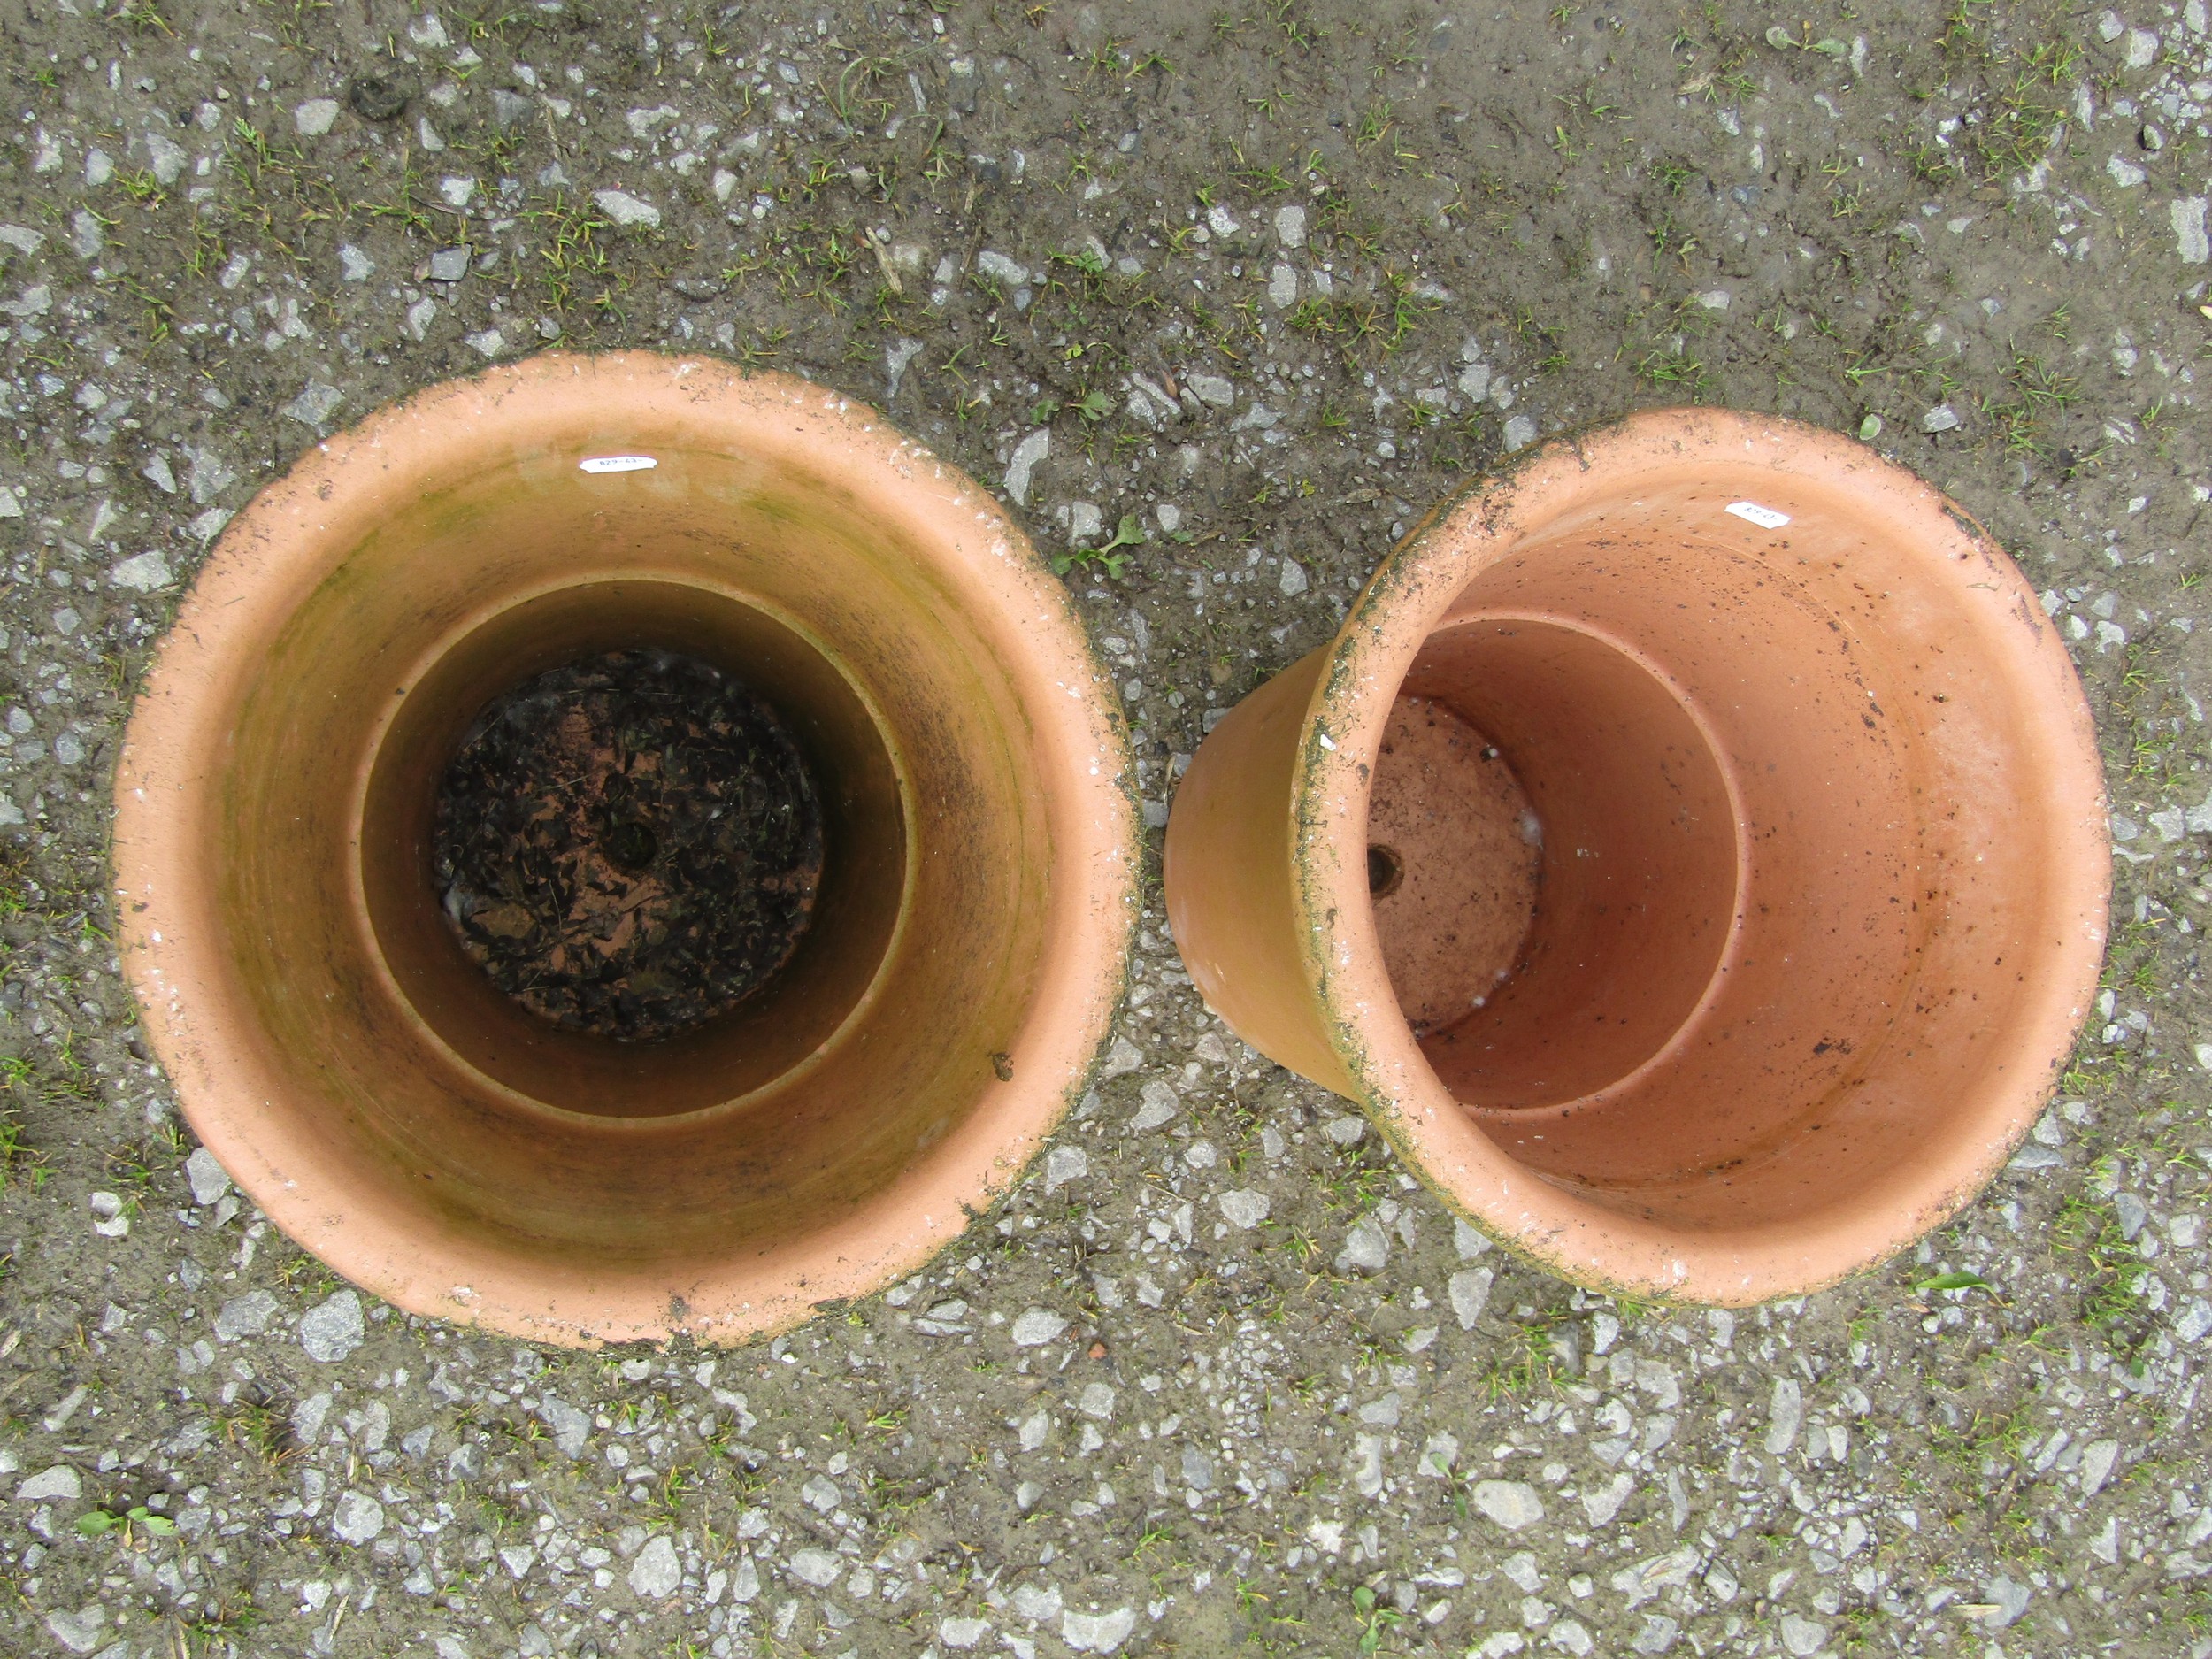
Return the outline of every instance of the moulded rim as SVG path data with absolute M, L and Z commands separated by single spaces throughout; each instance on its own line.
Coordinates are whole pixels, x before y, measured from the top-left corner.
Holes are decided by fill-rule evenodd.
M 550 352 L 419 390 L 311 449 L 227 526 L 167 630 L 128 720 L 116 772 L 113 859 L 122 961 L 152 1043 L 192 1127 L 244 1191 L 283 1232 L 361 1287 L 408 1311 L 572 1346 L 688 1335 L 726 1344 L 791 1328 L 824 1303 L 868 1294 L 923 1266 L 1015 1182 L 1091 1079 L 1124 989 L 1136 919 L 1141 850 L 1131 752 L 1112 682 L 1067 591 L 988 491 L 847 396 L 785 374 L 747 374 L 709 357 Z M 510 458 L 533 391 L 589 375 L 599 408 L 618 423 L 625 403 L 644 419 L 696 422 L 702 449 L 803 426 L 849 457 L 835 475 L 925 527 L 947 563 L 1003 618 L 1002 670 L 1017 686 L 1054 804 L 1055 922 L 1025 1024 L 1020 1075 L 993 1088 L 905 1174 L 831 1225 L 717 1269 L 671 1295 L 672 1268 L 539 1278 L 511 1254 L 457 1240 L 433 1263 L 406 1214 L 319 1190 L 314 1139 L 273 1105 L 284 1076 L 268 1061 L 250 1002 L 235 992 L 219 936 L 195 924 L 207 873 L 196 829 L 220 776 L 227 715 L 255 666 L 240 657 L 321 580 L 326 521 L 357 512 L 360 492 L 419 489 Z
M 1570 1279 L 1637 1296 L 1733 1306 L 1824 1288 L 1905 1247 L 1970 1201 L 2012 1155 L 2055 1089 L 2055 1074 L 2022 1066 L 1974 1103 L 1969 1156 L 1892 1172 L 1878 1202 L 1839 1207 L 1789 1222 L 1689 1233 L 1589 1202 L 1500 1151 L 1437 1077 L 1402 1015 L 1386 970 L 1366 887 L 1367 782 L 1398 687 L 1453 600 L 1530 525 L 1544 523 L 1616 490 L 1624 473 L 1700 460 L 1759 465 L 1882 498 L 1904 534 L 1971 550 L 1977 616 L 1991 648 L 2020 664 L 2030 724 L 2049 735 L 2052 915 L 2075 918 L 2031 1006 L 2015 1022 L 2022 1050 L 2062 1059 L 2086 1016 L 2104 952 L 2110 879 L 2107 796 L 2093 726 L 2078 677 L 2032 590 L 1995 541 L 1932 487 L 1849 439 L 1786 418 L 1666 408 L 1548 442 L 1445 501 L 1392 550 L 1346 618 L 1309 704 L 1294 771 L 1294 901 L 1301 964 L 1331 1045 L 1380 1129 L 1455 1210 L 1500 1242 Z

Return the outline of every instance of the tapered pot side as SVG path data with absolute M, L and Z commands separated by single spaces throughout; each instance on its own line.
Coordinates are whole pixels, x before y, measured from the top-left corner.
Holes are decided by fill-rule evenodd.
M 1565 1278 L 1637 1295 L 1733 1305 L 1819 1288 L 1893 1253 L 1953 1214 L 1993 1176 L 2047 1101 L 2088 1009 L 2104 947 L 2110 865 L 2101 771 L 2079 679 L 2032 592 L 1995 541 L 1938 492 L 1850 440 L 1774 418 L 1666 410 L 1543 448 L 1446 504 L 1387 556 L 1333 641 L 1251 694 L 1202 744 L 1179 792 L 1166 838 L 1167 902 L 1179 946 L 1208 1002 L 1263 1053 L 1357 1102 L 1456 1211 Z
M 431 388 L 316 448 L 231 524 L 187 597 L 132 715 L 118 771 L 115 858 L 124 964 L 188 1119 L 244 1190 L 302 1247 L 400 1308 L 551 1342 L 747 1339 L 914 1271 L 1012 1182 L 1087 1081 L 1122 987 L 1134 916 L 1137 832 L 1117 703 L 1063 588 L 985 491 L 857 405 L 819 387 L 687 357 L 549 355 Z M 819 787 L 827 840 L 810 924 L 787 967 L 730 1011 L 662 1041 L 618 1042 L 549 1025 L 498 991 L 444 927 L 429 864 L 430 803 L 442 769 L 487 701 L 562 662 L 633 648 L 682 652 L 733 674 L 780 711 Z

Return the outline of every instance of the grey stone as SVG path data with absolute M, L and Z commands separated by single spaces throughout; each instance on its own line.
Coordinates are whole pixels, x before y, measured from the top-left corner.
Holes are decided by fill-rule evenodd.
M 556 1445 L 562 1453 L 573 1460 L 583 1455 L 592 1420 L 585 1412 L 549 1394 L 540 1398 L 539 1415 L 553 1434 Z
M 236 481 L 237 474 L 219 452 L 207 448 L 196 448 L 190 453 L 187 488 L 195 505 L 205 505 Z
M 165 187 L 173 185 L 181 175 L 189 160 L 188 151 L 161 133 L 150 131 L 144 137 L 150 169 L 157 183 Z
M 1235 1189 L 1221 1194 L 1217 1202 L 1222 1215 L 1233 1226 L 1244 1231 L 1256 1227 L 1267 1219 L 1271 1211 L 1271 1201 L 1268 1194 L 1253 1189 Z
M 107 1617 L 104 1608 L 94 1603 L 74 1612 L 58 1611 L 48 1614 L 45 1622 L 50 1633 L 72 1654 L 90 1655 L 98 1645 L 100 1634 Z
M 441 249 L 433 253 L 427 264 L 427 273 L 430 280 L 444 282 L 458 282 L 469 274 L 473 257 L 469 248 L 463 246 Z
M 1015 1318 L 1010 1333 L 1012 1342 L 1018 1347 L 1037 1347 L 1053 1341 L 1067 1328 L 1069 1322 L 1064 1316 L 1044 1309 L 1032 1307 Z
M 1792 1612 L 1785 1612 L 1779 1620 L 1778 1630 L 1786 1650 L 1793 1655 L 1809 1656 L 1818 1652 L 1826 1640 L 1829 1627 Z
M 1056 1586 L 1024 1584 L 1014 1588 L 1009 1600 L 1017 1617 L 1033 1622 L 1044 1622 L 1058 1617 L 1063 1610 L 1063 1596 Z
M 2124 1239 L 2131 1243 L 2140 1233 L 2148 1217 L 2148 1210 L 2143 1200 L 2135 1194 L 2124 1191 L 2115 1194 L 2113 1201 L 2114 1210 Z
M 790 1558 L 788 1568 L 791 1576 L 802 1583 L 815 1588 L 826 1588 L 839 1578 L 844 1570 L 844 1561 L 833 1554 L 818 1548 L 810 1548 L 798 1550 Z
M 1289 204 L 1277 210 L 1273 222 L 1279 242 L 1286 249 L 1297 249 L 1305 246 L 1307 234 L 1307 218 L 1305 210 L 1302 205 Z
M 1232 407 L 1236 400 L 1233 384 L 1225 378 L 1210 374 L 1194 373 L 1185 376 L 1184 384 L 1200 402 L 1216 408 L 1225 409 Z
M 1172 1086 L 1156 1079 L 1145 1084 L 1141 1091 L 1140 1110 L 1128 1125 L 1132 1131 L 1141 1133 L 1148 1132 L 1162 1127 L 1174 1118 L 1180 1108 L 1179 1099 Z
M 637 196 L 615 189 L 603 189 L 595 192 L 593 201 L 616 226 L 626 228 L 640 227 L 657 229 L 663 219 L 658 208 Z
M 303 137 L 318 137 L 329 134 L 340 115 L 340 105 L 336 100 L 329 98 L 317 98 L 305 101 L 294 108 L 293 116 L 296 132 Z
M 627 1578 L 631 1589 L 641 1597 L 659 1600 L 673 1594 L 680 1586 L 683 1572 L 672 1543 L 666 1535 L 657 1535 L 646 1543 L 633 1561 Z
M 1783 1377 L 1775 1379 L 1771 1388 L 1769 1426 L 1763 1443 L 1768 1453 L 1779 1456 L 1787 1452 L 1795 1443 L 1802 1421 L 1802 1397 L 1800 1385 L 1796 1379 Z
M 1027 434 L 1013 449 L 1009 460 L 1003 481 L 1006 493 L 1018 506 L 1025 506 L 1034 467 L 1048 457 L 1050 451 L 1050 433 L 1048 428 L 1039 427 Z
M 265 1290 L 255 1290 L 231 1300 L 219 1310 L 213 1323 L 215 1333 L 219 1340 L 229 1341 L 263 1334 L 280 1309 L 278 1302 L 273 1294 Z
M 1338 1271 L 1379 1271 L 1387 1264 L 1390 1247 L 1389 1235 L 1372 1217 L 1361 1220 L 1348 1231 L 1344 1246 L 1333 1264 Z
M 290 1415 L 289 1423 L 295 1442 L 301 1447 L 311 1448 L 318 1442 L 334 1397 L 326 1390 L 298 1402 Z
M 350 1289 L 342 1289 L 302 1317 L 298 1329 L 300 1344 L 312 1360 L 326 1363 L 342 1361 L 363 1343 L 365 1334 L 363 1310 L 358 1294 Z
M 1939 434 L 1956 429 L 1962 423 L 1960 416 L 1947 403 L 1932 408 L 1924 412 L 1920 424 L 1923 431 L 1931 434 Z
M 2212 1303 L 2201 1297 L 2193 1298 L 2185 1305 L 2175 1323 L 2175 1334 L 2183 1341 L 2193 1343 L 2199 1341 L 2208 1333 L 2212 1333 Z
M 1102 1081 L 1131 1073 L 1141 1068 L 1144 1064 L 1144 1055 L 1127 1037 L 1117 1034 L 1098 1074 Z
M 2121 1448 L 2116 1439 L 2100 1439 L 2084 1446 L 2078 1470 L 2078 1479 L 2085 1498 L 2095 1495 L 2108 1480 L 2117 1463 Z
M 1614 1520 L 1623 1504 L 1634 1490 L 1633 1479 L 1625 1473 L 1617 1473 L 1609 1484 L 1602 1486 L 1585 1486 L 1581 1501 L 1593 1526 L 1606 1526 Z
M 78 1471 L 69 1464 L 56 1464 L 28 1477 L 19 1485 L 15 1495 L 19 1502 L 76 1502 L 81 1495 L 81 1481 Z
M 1089 1171 L 1087 1154 L 1082 1147 L 1070 1145 L 1056 1146 L 1048 1155 L 1045 1165 L 1045 1190 L 1049 1194 L 1068 1183 L 1085 1178 Z
M 1025 286 L 1029 283 L 1029 274 L 1024 266 L 1006 255 L 991 250 L 979 251 L 975 260 L 976 269 L 984 276 L 1010 288 Z
M 1535 1489 L 1527 1483 L 1491 1479 L 1476 1482 L 1471 1494 L 1477 1507 L 1494 1522 L 1509 1532 L 1518 1532 L 1544 1519 L 1545 1510 Z
M 1502 437 L 1504 449 L 1509 453 L 1514 453 L 1532 444 L 1539 435 L 1536 421 L 1527 414 L 1517 414 L 1509 418 L 1504 424 Z
M 1472 1330 L 1486 1310 L 1494 1280 L 1492 1269 L 1482 1268 L 1460 1271 L 1451 1275 L 1448 1287 L 1448 1300 L 1462 1330 Z
M 113 587 L 141 592 L 151 592 L 167 587 L 173 579 L 165 554 L 157 550 L 150 550 L 120 560 L 111 567 L 108 579 Z
M 1136 1617 L 1134 1608 L 1122 1608 L 1102 1614 L 1080 1613 L 1071 1609 L 1063 1614 L 1062 1640 L 1073 1652 L 1109 1654 L 1118 1650 L 1134 1630 Z
M 326 383 L 311 380 L 296 398 L 284 407 L 283 414 L 321 433 L 326 430 L 331 417 L 344 401 L 344 395 L 338 388 Z
M 1308 591 L 1309 579 L 1306 572 L 1296 561 L 1286 558 L 1283 561 L 1279 584 L 1279 590 L 1286 598 L 1295 598 Z
M 1383 1458 L 1384 1441 L 1380 1435 L 1362 1433 L 1355 1437 L 1348 1464 L 1355 1491 L 1361 1496 L 1371 1500 L 1379 1496 L 1384 1489 Z
M 1194 1448 L 1186 1448 L 1180 1455 L 1179 1467 L 1184 1483 L 1192 1489 L 1202 1494 L 1213 1490 L 1216 1479 L 1214 1465 L 1210 1458 L 1202 1451 Z
M 331 1531 L 341 1541 L 358 1547 L 369 1543 L 380 1534 L 384 1529 L 385 1517 L 381 1503 L 359 1491 L 349 1490 L 339 1498 L 332 1510 Z
M 1085 1386 L 1079 1401 L 1078 1409 L 1084 1416 L 1101 1422 L 1110 1420 L 1112 1416 L 1116 1394 L 1112 1386 L 1103 1382 L 1093 1382 Z
M 939 1640 L 949 1648 L 962 1651 L 971 1649 L 986 1640 L 991 1633 L 992 1626 L 986 1619 L 963 1616 L 941 1618 L 938 1627 Z

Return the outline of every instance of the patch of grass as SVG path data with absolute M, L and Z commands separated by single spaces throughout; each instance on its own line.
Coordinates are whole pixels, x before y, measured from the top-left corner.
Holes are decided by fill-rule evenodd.
M 288 1417 L 263 1396 L 242 1394 L 224 1411 L 222 1419 L 226 1438 L 234 1445 L 252 1452 L 271 1470 L 276 1470 L 299 1458 L 303 1449 L 292 1436 Z
M 2026 1438 L 2030 1427 L 2025 1411 L 2001 1412 L 1977 1408 L 1962 1425 L 1955 1428 L 1940 1421 L 1932 1422 L 1928 1428 L 1928 1443 L 1934 1455 L 1955 1471 L 1962 1480 L 1975 1484 L 1982 1482 L 1984 1460 L 2010 1461 Z
M 1475 1388 L 1489 1405 L 1529 1397 L 1538 1387 L 1553 1384 L 1561 1373 L 1558 1358 L 1550 1343 L 1550 1333 L 1562 1316 L 1541 1315 L 1515 1323 L 1510 1335 L 1492 1356 L 1475 1382 Z
M 2137 1293 L 2149 1270 L 2123 1234 L 2116 1212 L 2107 1204 L 2079 1196 L 2070 1196 L 2062 1202 L 2049 1231 L 2054 1249 L 2072 1260 L 2079 1314 L 2083 1323 L 2101 1334 L 2116 1355 L 2131 1358 L 2147 1333 L 2147 1314 Z
M 1686 395 L 1693 402 L 1701 402 L 1711 385 L 1710 376 L 1701 360 L 1689 354 L 1684 345 L 1677 343 L 1651 350 L 1636 366 L 1637 374 L 1655 386 Z
M 2060 373 L 2039 357 L 2016 348 L 2003 373 L 2003 391 L 1978 399 L 1981 411 L 2010 454 L 2030 454 L 2047 460 L 2054 458 L 2059 447 L 2051 430 L 2054 422 L 2079 396 L 2080 377 Z
M 604 290 L 611 281 L 608 250 L 601 236 L 611 227 L 611 221 L 596 213 L 588 201 L 571 202 L 565 194 L 557 193 L 543 205 L 526 211 L 521 217 L 539 232 L 540 285 L 555 313 L 565 313 L 577 299 L 580 290 L 597 285 Z
M 1358 296 L 1308 296 L 1287 317 L 1292 330 L 1336 343 L 1348 365 L 1356 365 L 1363 350 L 1371 346 L 1388 355 L 1396 352 L 1417 326 L 1421 315 L 1433 307 L 1414 295 L 1412 280 L 1400 272 L 1386 271 L 1377 292 Z
M 2059 7 L 2000 4 L 1995 0 L 1958 0 L 1938 42 L 1947 86 L 1965 95 L 1971 115 L 1957 131 L 1970 161 L 1985 180 L 2031 168 L 2041 158 L 2070 114 L 2073 88 L 2080 77 L 2083 50 L 2073 37 L 2073 25 Z

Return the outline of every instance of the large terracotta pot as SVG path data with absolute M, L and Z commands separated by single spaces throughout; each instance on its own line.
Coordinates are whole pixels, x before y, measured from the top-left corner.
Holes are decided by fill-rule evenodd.
M 1634 1294 L 1736 1304 L 1824 1286 L 1897 1249 L 1955 1212 L 1991 1177 L 2039 1111 L 2087 1010 L 2104 944 L 2109 867 L 2101 768 L 2079 682 L 2053 627 L 2012 562 L 1949 501 L 1859 444 L 1778 419 L 1673 410 L 1538 449 L 1442 507 L 1388 556 L 1334 641 L 1254 691 L 1202 745 L 1176 799 L 1166 840 L 1167 901 L 1176 939 L 1207 1002 L 1255 1048 L 1358 1102 L 1455 1210 L 1566 1278 Z
M 1084 1084 L 1124 982 L 1138 845 L 1116 701 L 1063 589 L 984 490 L 840 396 L 787 377 L 744 377 L 710 360 L 640 355 L 543 357 L 425 392 L 317 448 L 231 525 L 186 601 L 132 718 L 119 771 L 115 854 L 126 965 L 188 1119 L 236 1180 L 291 1237 L 349 1278 L 403 1308 L 559 1343 L 690 1335 L 722 1343 L 795 1323 L 821 1302 L 864 1294 L 922 1263 L 1010 1183 Z M 615 1043 L 546 1023 L 495 989 L 439 917 L 428 861 L 436 780 L 478 710 L 530 675 L 591 653 L 665 647 L 727 669 L 779 709 L 820 785 L 827 847 L 812 923 L 787 968 L 727 1015 L 662 1042 Z

